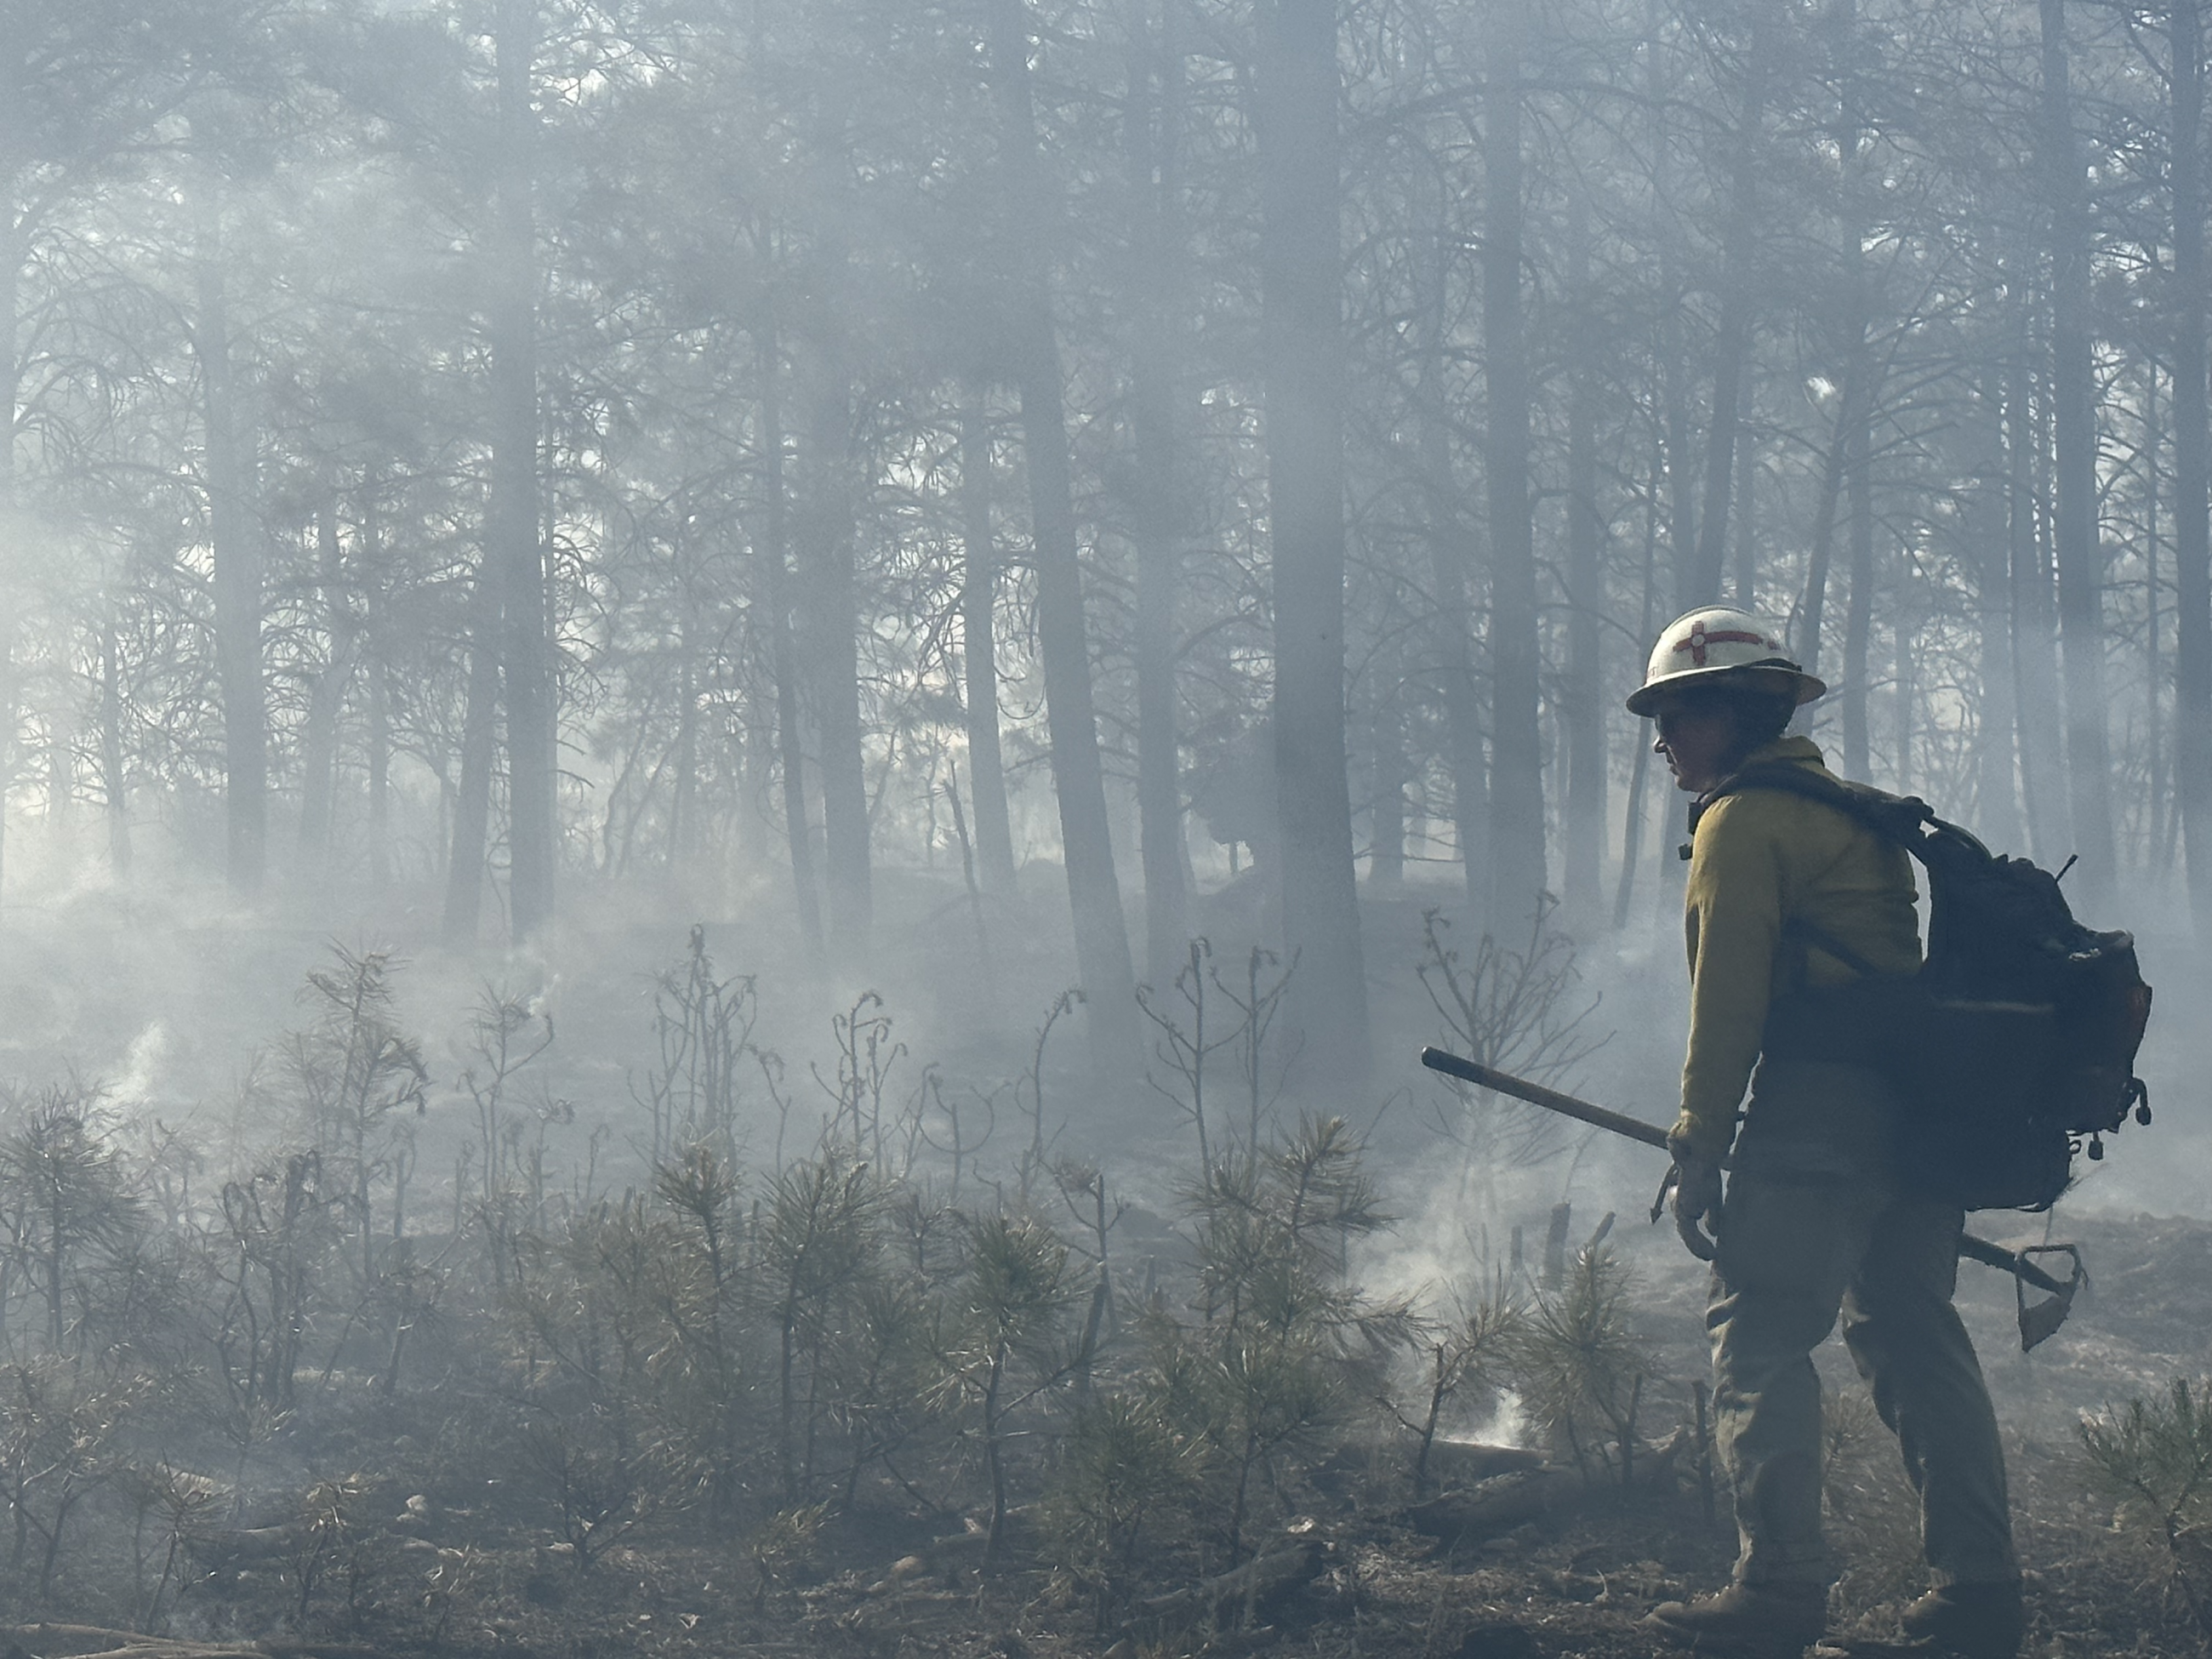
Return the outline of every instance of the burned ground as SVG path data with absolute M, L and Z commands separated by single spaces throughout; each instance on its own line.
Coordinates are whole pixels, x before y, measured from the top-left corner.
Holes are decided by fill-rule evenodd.
M 990 1656 L 1259 1652 L 1488 1656 L 1651 1653 L 1635 1621 L 1657 1600 L 1717 1586 L 1732 1556 L 1731 1527 L 1698 1430 L 1704 1270 L 1634 1212 L 1656 1170 L 1562 1158 L 1447 1216 L 1431 1188 L 1467 1201 L 1478 1143 L 1403 1121 L 1369 1137 L 1325 1115 L 1270 1109 L 1256 1140 L 1243 1127 L 1250 1082 L 1224 1060 L 1207 1098 L 1212 1156 L 1200 1162 L 1187 1097 L 1088 1163 L 1032 1146 L 1036 1090 L 1064 1111 L 1063 1079 L 1042 1066 L 991 1093 L 894 1064 L 896 1009 L 855 1000 L 805 1077 L 750 1036 L 757 1004 L 696 945 L 639 994 L 597 998 L 571 1023 L 647 1028 L 646 1059 L 610 1085 L 611 1034 L 580 1044 L 591 1063 L 552 1071 L 537 1003 L 483 994 L 450 1060 L 410 1036 L 397 963 L 368 952 L 327 956 L 292 1032 L 247 1080 L 266 1133 L 228 1151 L 161 1132 L 162 1113 L 68 1084 L 12 1095 L 0 1128 L 8 1206 L 0 1462 L 11 1526 L 0 1547 L 14 1649 L 38 1659 L 132 1650 L 139 1659 L 207 1659 L 233 1649 L 348 1659 L 438 1655 L 597 1659 L 617 1651 Z M 2212 1224 L 2118 1213 L 2093 1180 L 2052 1218 L 1980 1216 L 1976 1229 L 2008 1245 L 2078 1240 L 2091 1277 L 2063 1330 L 2023 1356 L 2008 1279 L 1965 1263 L 1960 1296 L 2005 1423 L 2038 1656 L 2203 1653 L 2203 1496 L 2171 1504 L 2171 1529 L 2092 1465 L 2082 1416 L 2150 1433 L 2119 1448 L 2159 1480 L 2192 1455 L 2212 1474 L 2212 1425 L 2172 1386 L 2212 1372 Z M 1921 1586 L 1911 1496 L 1869 1400 L 1835 1342 L 1823 1351 L 1838 1627 L 1878 1636 Z M 1580 1196 L 1561 1218 L 1530 1194 L 1565 1171 Z M 2203 1431 L 2195 1450 L 2156 1437 L 2161 1422 Z M 971 1145 L 992 1110 L 1004 1121 L 986 1157 Z
M 343 1371 L 311 1377 L 254 1457 L 320 1473 L 280 1510 L 261 1492 L 256 1512 L 165 1526 L 159 1501 L 140 1500 L 134 1572 L 142 1593 L 153 1559 L 173 1548 L 183 1559 L 157 1608 L 116 1592 L 135 1575 L 111 1533 L 91 1534 L 57 1574 L 45 1612 L 76 1625 L 157 1625 L 167 1638 L 130 1638 L 153 1659 L 255 1641 L 270 1653 L 508 1655 L 590 1659 L 617 1652 L 1018 1655 L 1282 1652 L 1443 1656 L 1646 1655 L 1654 1649 L 1634 1623 L 1655 1601 L 1718 1583 L 1732 1553 L 1723 1496 L 1707 1509 L 1685 1384 L 1698 1374 L 1696 1272 L 1637 1240 L 1635 1322 L 1653 1365 L 1640 1434 L 1646 1466 L 1624 1489 L 1610 1456 L 1589 1470 L 1510 1468 L 1455 1443 L 1435 1459 L 1436 1495 L 1417 1504 L 1409 1477 L 1412 1442 L 1346 1400 L 1268 1472 L 1275 1502 L 1236 1554 L 1193 1533 L 1188 1553 L 1155 1556 L 1104 1615 L 1039 1499 L 1015 1505 L 991 1568 L 984 1569 L 988 1499 L 957 1431 L 935 1449 L 935 1466 L 873 1470 L 814 1507 L 738 1501 L 722 1512 L 700 1492 L 640 1501 L 599 1541 L 560 1510 L 558 1462 L 514 1416 L 527 1384 L 463 1357 L 475 1320 L 462 1297 L 440 1316 L 412 1382 L 392 1391 Z M 1969 1267 L 1962 1291 L 2007 1427 L 2038 1655 L 2186 1655 L 2205 1650 L 2168 1559 L 2113 1523 L 2113 1504 L 2087 1490 L 2075 1425 L 2081 1410 L 2212 1369 L 2211 1228 L 2191 1223 L 2090 1215 L 2066 1221 L 2092 1263 L 2093 1283 L 2063 1333 L 2027 1357 L 2009 1340 L 2013 1302 L 1998 1275 Z M 1832 1432 L 1831 1504 L 1843 1571 L 1835 1596 L 1839 1627 L 1879 1635 L 1917 1589 L 1911 1508 L 1889 1443 L 1831 1347 L 1822 1360 L 1839 1387 Z M 13 1632 L 17 1650 L 52 1658 L 122 1647 L 99 1629 L 32 1624 Z M 1060 1448 L 1030 1445 L 1018 1479 L 1048 1489 Z M 1545 1483 L 1534 1508 L 1481 1504 L 1516 1479 Z M 1166 1218 L 1130 1217 L 1130 1237 L 1174 1238 Z

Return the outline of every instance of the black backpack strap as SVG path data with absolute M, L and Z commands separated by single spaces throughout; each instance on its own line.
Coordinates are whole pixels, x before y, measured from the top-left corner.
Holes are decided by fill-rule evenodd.
M 1805 968 L 1802 957 L 1808 947 L 1814 948 L 1845 965 L 1862 977 L 1873 980 L 1887 976 L 1867 957 L 1826 930 L 1800 918 L 1792 918 L 1784 924 L 1783 937 L 1796 943 L 1800 955 L 1799 980 L 1804 979 Z
M 1690 810 L 1689 826 L 1692 836 L 1705 811 L 1724 798 L 1752 789 L 1768 789 L 1794 794 L 1840 811 L 1868 830 L 1915 852 L 1922 842 L 1921 826 L 1936 822 L 1933 809 L 1917 797 L 1897 797 L 1863 786 L 1849 785 L 1790 762 L 1771 762 L 1742 768 L 1696 799 Z
M 1852 786 L 1789 762 L 1773 762 L 1742 768 L 1700 796 L 1692 805 L 1688 823 L 1692 836 L 1704 811 L 1727 796 L 1757 788 L 1793 794 L 1833 808 L 1864 828 L 1926 861 L 1922 826 L 1937 822 L 1932 809 L 1920 799 L 1896 797 L 1863 786 Z M 1862 954 L 1803 918 L 1791 918 L 1784 924 L 1784 936 L 1797 948 L 1799 981 L 1803 981 L 1807 947 L 1818 949 L 1868 981 L 1887 978 Z

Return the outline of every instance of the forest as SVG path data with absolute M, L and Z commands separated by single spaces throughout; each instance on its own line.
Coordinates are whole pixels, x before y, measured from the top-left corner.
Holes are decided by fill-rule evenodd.
M 2142 1063 L 2160 1108 L 2050 1214 L 1978 1220 L 2009 1246 L 2081 1240 L 2095 1271 L 2064 1332 L 2018 1352 L 2011 1286 L 1969 1265 L 1960 1292 L 2006 1423 L 2039 1655 L 2197 1654 L 2212 1637 L 2212 1123 L 2201 1102 L 2212 917 L 2212 404 L 2208 404 L 2206 17 L 2184 0 L 0 0 L 0 1638 L 25 1659 L 599 1659 L 614 1649 L 844 1655 L 1641 1655 L 1650 1603 L 1726 1577 L 1697 1267 L 1640 1218 L 1659 1167 L 1412 1065 L 1424 1040 L 1661 1117 L 1681 1060 L 1681 800 L 1624 702 L 1669 617 L 1718 601 L 1765 617 L 1832 691 L 1800 717 L 1834 765 L 2055 870 L 2085 920 L 2136 929 L 2162 998 Z M 1913 1500 L 1869 1391 L 1830 1351 L 1826 1449 L 1838 1622 L 1882 1637 L 1918 1586 Z

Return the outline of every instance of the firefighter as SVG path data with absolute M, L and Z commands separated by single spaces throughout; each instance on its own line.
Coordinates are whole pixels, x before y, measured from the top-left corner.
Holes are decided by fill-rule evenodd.
M 1679 1120 L 1670 1133 L 1674 1218 L 1688 1249 L 1713 1265 L 1707 1319 L 1715 1370 L 1716 1442 L 1733 1492 L 1741 1547 L 1731 1583 L 1716 1595 L 1658 1607 L 1647 1622 L 1660 1636 L 1704 1652 L 1795 1653 L 1822 1635 L 1830 1572 L 1821 1534 L 1821 1393 L 1812 1356 L 1838 1322 L 1920 1495 L 1923 1547 L 1934 1588 L 1905 1611 L 1908 1637 L 1931 1654 L 2012 1659 L 2022 1638 L 2022 1610 L 1997 1427 L 1978 1360 L 1952 1302 L 1963 1212 L 1904 1186 L 1895 1153 L 1902 1103 L 1875 1060 L 1879 1031 L 1831 1030 L 1815 1043 L 1778 1039 L 1768 1016 L 1778 1005 L 1818 1011 L 1822 989 L 1917 970 L 1921 955 L 1908 855 L 1832 807 L 1778 789 L 1723 794 L 1695 808 L 1685 915 L 1692 998 Z M 1698 797 L 1753 763 L 1821 768 L 1820 750 L 1785 732 L 1796 709 L 1826 690 L 1791 660 L 1774 629 L 1743 611 L 1708 606 L 1679 618 L 1660 637 L 1629 711 L 1656 722 L 1656 744 L 1680 789 Z

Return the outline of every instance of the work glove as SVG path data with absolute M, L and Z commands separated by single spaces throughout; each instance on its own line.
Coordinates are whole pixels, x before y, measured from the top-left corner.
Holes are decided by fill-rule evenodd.
M 1717 1252 L 1713 1235 L 1717 1236 L 1723 1200 L 1723 1177 L 1719 1161 L 1682 1140 L 1670 1141 L 1674 1163 L 1662 1193 L 1662 1202 L 1671 1197 L 1671 1211 L 1679 1234 L 1686 1248 L 1700 1261 L 1711 1261 Z

